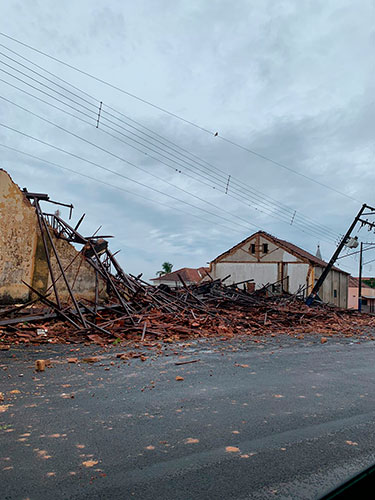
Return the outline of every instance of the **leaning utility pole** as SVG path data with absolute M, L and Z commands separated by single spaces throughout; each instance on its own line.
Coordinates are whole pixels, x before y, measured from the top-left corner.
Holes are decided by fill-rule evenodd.
M 315 299 L 325 279 L 333 266 L 344 246 L 348 243 L 351 233 L 358 222 L 361 222 L 361 226 L 368 225 L 371 229 L 375 229 L 375 223 L 370 222 L 366 219 L 361 219 L 362 215 L 375 215 L 375 208 L 371 207 L 366 204 L 363 204 L 360 210 L 346 233 L 338 246 L 329 262 L 323 271 L 321 275 L 309 296 L 307 297 L 306 302 L 307 305 L 311 305 Z M 366 214 L 364 212 L 366 208 L 372 211 Z

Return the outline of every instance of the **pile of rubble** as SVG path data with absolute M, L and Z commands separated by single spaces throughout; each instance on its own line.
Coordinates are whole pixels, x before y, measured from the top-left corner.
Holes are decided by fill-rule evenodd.
M 360 336 L 367 339 L 371 338 L 375 327 L 375 317 L 322 304 L 309 307 L 296 295 L 283 294 L 275 296 L 269 295 L 270 286 L 249 293 L 235 285 L 226 286 L 223 281 L 210 279 L 198 285 L 188 286 L 182 280 L 183 288 L 173 291 L 165 286 L 153 287 L 138 277 L 125 274 L 118 265 L 117 275 L 109 275 L 112 291 L 106 304 L 91 303 L 87 300 L 78 300 L 77 307 L 67 304 L 60 309 L 50 297 L 40 295 L 29 304 L 0 309 L 0 346 L 12 343 L 76 342 L 89 341 L 104 345 L 125 340 L 146 341 L 155 340 L 169 342 L 191 338 L 220 336 L 225 339 L 244 334 L 256 341 L 258 336 L 286 334 L 301 338 L 308 333 L 318 334 L 324 339 L 332 335 L 351 336 Z
M 327 336 L 338 334 L 350 336 L 361 335 L 369 339 L 375 326 L 375 317 L 319 304 L 309 308 L 299 296 L 302 289 L 293 295 L 279 294 L 281 283 L 268 284 L 256 291 L 246 291 L 246 282 L 227 285 L 228 276 L 221 280 L 213 280 L 209 274 L 200 284 L 188 286 L 180 275 L 181 288 L 173 291 L 164 285 L 157 287 L 150 285 L 137 276 L 125 273 L 109 248 L 107 239 L 112 236 L 97 236 L 98 229 L 92 236 L 83 236 L 78 230 L 84 218 L 84 213 L 74 227 L 60 217 L 59 213 L 42 212 L 41 203 L 55 204 L 70 208 L 70 217 L 73 206 L 51 200 L 47 194 L 29 192 L 25 189 L 22 193 L 14 188 L 19 200 L 19 210 L 26 210 L 29 218 L 33 218 L 34 235 L 38 243 L 35 247 L 38 251 L 39 267 L 31 284 L 26 282 L 30 277 L 30 273 L 23 274 L 22 283 L 13 283 L 16 288 L 20 287 L 25 291 L 26 303 L 0 308 L 0 347 L 6 348 L 13 343 L 74 342 L 91 341 L 105 345 L 127 339 L 145 342 L 171 342 L 185 338 L 219 336 L 229 338 L 240 335 L 247 335 L 257 342 L 257 337 L 264 335 L 286 334 L 300 337 L 309 332 Z M 36 254 L 27 257 L 32 261 L 36 259 Z M 15 258 L 13 266 L 18 264 Z M 86 282 L 86 287 L 79 286 Z

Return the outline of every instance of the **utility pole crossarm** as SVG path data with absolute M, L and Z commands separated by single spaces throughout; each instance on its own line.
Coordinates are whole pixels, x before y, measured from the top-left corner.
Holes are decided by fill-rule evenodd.
M 359 223 L 360 221 L 363 227 L 363 225 L 368 225 L 370 229 L 369 230 L 369 231 L 374 228 L 375 228 L 375 223 L 370 222 L 366 219 L 367 220 L 359 219 Z

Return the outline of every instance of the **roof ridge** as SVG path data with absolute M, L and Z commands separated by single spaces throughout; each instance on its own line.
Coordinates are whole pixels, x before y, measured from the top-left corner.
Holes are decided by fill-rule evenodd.
M 177 274 L 181 274 L 182 278 L 187 281 L 199 282 L 202 278 L 200 271 L 203 270 L 208 270 L 210 269 L 207 267 L 202 266 L 198 268 L 192 268 L 184 267 L 171 272 L 167 273 L 155 278 L 151 278 L 151 281 L 167 280 L 174 281 L 178 281 Z
M 324 268 L 329 264 L 325 260 L 320 259 L 308 251 L 303 249 L 295 244 L 277 237 L 263 230 L 259 230 L 246 238 L 240 242 L 218 256 L 212 262 L 216 261 L 233 250 L 237 247 L 241 247 L 245 242 L 253 238 L 254 236 L 261 235 L 271 240 L 275 243 L 287 250 L 293 252 L 297 253 L 303 260 L 308 260 Z M 333 266 L 332 269 L 345 274 L 349 275 L 351 274 L 335 266 Z

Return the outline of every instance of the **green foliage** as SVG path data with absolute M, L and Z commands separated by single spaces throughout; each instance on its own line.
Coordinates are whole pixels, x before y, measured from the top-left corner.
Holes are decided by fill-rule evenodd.
M 161 267 L 162 267 L 162 270 L 157 272 L 158 276 L 160 277 L 171 272 L 172 272 L 173 264 L 172 264 L 168 262 L 164 262 Z
M 370 287 L 373 288 L 375 288 L 375 278 L 371 278 L 369 279 L 363 280 L 363 284 L 364 283 Z

